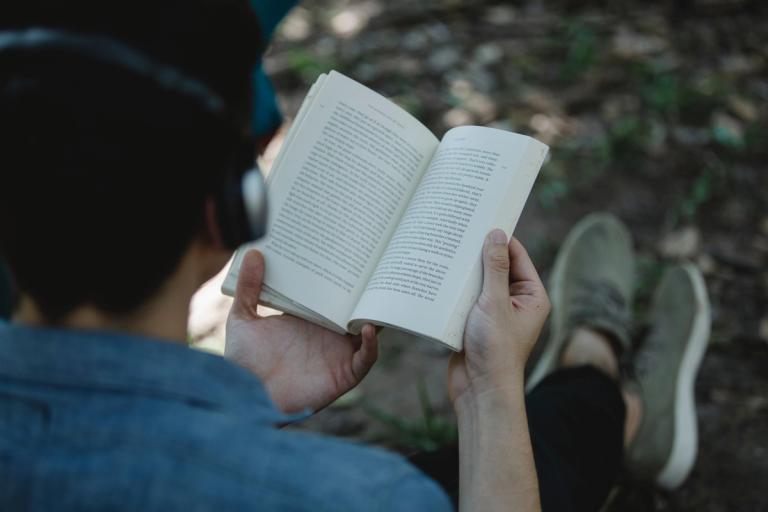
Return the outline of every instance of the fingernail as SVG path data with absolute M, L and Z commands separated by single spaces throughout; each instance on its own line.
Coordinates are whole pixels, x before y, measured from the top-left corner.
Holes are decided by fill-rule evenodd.
M 507 241 L 506 233 L 499 229 L 495 229 L 490 233 L 490 237 L 493 244 L 500 245 L 506 245 Z

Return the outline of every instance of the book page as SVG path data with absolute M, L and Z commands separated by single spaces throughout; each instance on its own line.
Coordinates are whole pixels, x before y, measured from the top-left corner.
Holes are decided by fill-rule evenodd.
M 307 112 L 310 108 L 317 93 L 328 76 L 322 73 L 311 87 L 301 105 L 278 154 L 273 163 L 272 168 L 277 170 L 285 154 L 290 152 L 290 146 L 300 129 Z M 262 250 L 264 239 L 245 245 L 237 249 L 221 288 L 223 293 L 230 296 L 234 296 L 241 264 L 245 253 L 252 249 Z M 278 303 L 283 299 L 278 295 L 273 294 L 268 286 L 264 285 L 262 293 L 262 299 L 266 298 L 265 302 L 274 304 Z M 265 181 L 268 188 L 274 173 L 269 173 Z M 292 309 L 296 306 L 288 302 L 283 305 L 285 310 L 288 306 Z
M 336 72 L 331 72 L 322 82 L 310 106 L 303 115 L 300 128 L 279 157 L 268 187 L 270 206 L 267 238 L 259 244 L 266 260 L 265 283 L 271 291 L 293 301 L 344 328 L 394 229 L 439 142 L 424 126 L 402 109 L 364 86 Z
M 493 227 L 503 228 L 509 236 L 513 230 L 547 151 L 545 145 L 529 137 L 489 128 L 475 127 L 460 127 L 447 132 L 409 204 L 353 315 L 350 329 L 358 329 L 364 319 L 395 327 L 440 341 L 457 350 L 461 348 L 461 339 L 467 315 L 480 289 L 481 277 L 481 251 L 484 238 Z

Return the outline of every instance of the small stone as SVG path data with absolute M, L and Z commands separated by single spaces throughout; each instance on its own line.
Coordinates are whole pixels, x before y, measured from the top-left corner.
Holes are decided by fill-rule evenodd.
M 402 39 L 402 44 L 405 49 L 412 51 L 418 51 L 424 48 L 428 45 L 429 41 L 427 35 L 423 32 L 419 30 L 414 30 L 405 34 Z
M 701 241 L 700 231 L 695 226 L 687 226 L 669 233 L 660 241 L 658 249 L 662 256 L 673 259 L 689 259 L 695 256 L 699 250 Z
M 523 94 L 523 102 L 532 109 L 536 111 L 548 113 L 549 112 L 556 112 L 560 110 L 558 101 L 552 96 L 540 90 L 533 89 Z
M 708 144 L 711 140 L 711 131 L 707 129 L 680 125 L 673 127 L 672 134 L 675 140 L 682 145 L 689 146 L 700 146 Z
M 725 73 L 731 75 L 744 75 L 755 72 L 762 64 L 762 59 L 758 56 L 753 57 L 741 54 L 731 54 L 729 55 L 725 55 L 720 58 L 720 70 Z
M 710 396 L 712 401 L 717 404 L 728 404 L 731 400 L 731 396 L 727 390 L 715 388 L 711 390 Z
M 350 37 L 356 34 L 364 27 L 368 20 L 367 19 L 366 14 L 355 9 L 350 8 L 342 11 L 334 16 L 330 21 L 331 28 L 334 33 L 342 37 Z
M 654 35 L 647 35 L 636 32 L 626 27 L 619 27 L 613 40 L 613 50 L 615 54 L 622 58 L 631 59 L 648 56 L 649 55 L 659 53 L 667 48 L 668 44 L 664 38 Z
M 466 110 L 457 108 L 454 108 L 447 111 L 443 116 L 443 121 L 447 127 L 454 127 L 472 124 L 474 120 L 473 116 Z
M 464 100 L 468 98 L 474 92 L 472 84 L 465 78 L 459 78 L 451 81 L 450 86 L 450 90 L 452 95 L 456 98 L 460 100 Z
M 717 263 L 713 257 L 706 253 L 701 253 L 696 260 L 696 264 L 701 272 L 705 275 L 711 275 L 715 273 L 717 269 Z
M 768 217 L 764 217 L 760 223 L 761 229 L 763 233 L 763 234 L 768 235 Z
M 425 26 L 424 30 L 432 41 L 434 43 L 443 43 L 452 40 L 454 36 L 450 29 L 446 25 L 442 23 L 435 23 Z
M 650 121 L 650 129 L 648 133 L 647 142 L 645 147 L 648 154 L 658 157 L 664 154 L 667 148 L 668 131 L 665 124 L 655 120 Z
M 728 97 L 727 102 L 730 110 L 746 122 L 752 122 L 757 120 L 759 115 L 757 106 L 752 102 L 740 96 L 732 95 Z
M 760 322 L 759 329 L 759 337 L 768 344 L 768 317 L 764 317 Z
M 639 97 L 636 95 L 612 95 L 604 98 L 600 106 L 602 118 L 609 122 L 615 121 L 629 113 L 634 113 L 640 110 L 641 104 Z
M 488 23 L 496 25 L 507 25 L 513 22 L 516 18 L 516 12 L 514 8 L 506 5 L 498 5 L 489 8 L 485 14 L 485 19 Z
M 281 26 L 280 32 L 283 37 L 290 41 L 301 41 L 307 38 L 311 32 L 311 17 L 309 11 L 302 7 L 297 7 L 285 20 Z
M 561 117 L 555 114 L 551 114 L 535 113 L 530 119 L 529 126 L 537 132 L 537 135 L 543 139 L 551 142 L 556 137 L 562 134 L 565 123 Z
M 370 82 L 374 80 L 379 74 L 380 70 L 380 66 L 370 62 L 363 62 L 355 68 L 355 73 L 356 79 L 362 82 Z
M 496 44 L 488 43 L 477 47 L 475 51 L 475 61 L 482 65 L 491 65 L 501 60 L 504 54 L 503 50 Z
M 749 398 L 746 402 L 746 408 L 753 413 L 758 413 L 762 409 L 768 407 L 768 399 L 762 396 L 758 395 Z
M 471 112 L 476 115 L 481 122 L 488 122 L 494 119 L 497 114 L 497 108 L 495 103 L 488 97 L 479 93 L 474 93 L 468 97 L 464 103 L 464 106 Z
M 714 137 L 716 141 L 725 146 L 733 148 L 741 148 L 744 144 L 744 131 L 742 123 L 738 120 L 726 113 L 721 111 L 716 111 L 712 117 L 711 124 Z
M 432 70 L 439 72 L 445 71 L 456 66 L 460 59 L 460 55 L 456 48 L 450 46 L 446 46 L 435 51 L 428 59 L 427 64 Z
M 497 79 L 495 74 L 484 67 L 480 66 L 476 63 L 471 63 L 468 70 L 467 70 L 471 77 L 472 83 L 475 89 L 480 92 L 486 94 L 492 94 L 496 91 L 497 85 Z

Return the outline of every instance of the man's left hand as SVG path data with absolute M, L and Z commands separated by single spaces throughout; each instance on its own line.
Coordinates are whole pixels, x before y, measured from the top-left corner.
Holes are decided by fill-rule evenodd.
M 226 357 L 256 374 L 264 384 L 278 408 L 287 413 L 310 409 L 314 411 L 321 409 L 357 385 L 363 379 L 377 359 L 378 344 L 374 327 L 368 323 L 359 336 L 341 335 L 291 315 L 260 317 L 256 311 L 265 271 L 264 257 L 258 251 L 252 250 L 246 254 L 241 265 L 235 298 L 227 321 L 226 332 Z

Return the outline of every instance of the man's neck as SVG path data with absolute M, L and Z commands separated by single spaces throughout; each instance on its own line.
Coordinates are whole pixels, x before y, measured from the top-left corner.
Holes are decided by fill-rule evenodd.
M 187 344 L 187 329 L 190 299 L 200 283 L 195 279 L 190 279 L 185 272 L 176 272 L 161 288 L 157 293 L 134 311 L 124 314 L 117 314 L 106 312 L 92 305 L 83 305 L 74 310 L 59 321 L 52 323 L 47 320 L 31 297 L 22 294 L 13 322 L 33 326 L 42 326 L 76 330 L 87 330 L 110 331 L 155 338 Z
M 141 308 L 135 312 L 125 315 L 118 315 L 106 313 L 92 306 L 81 306 L 57 323 L 49 323 L 40 313 L 38 308 L 30 299 L 23 297 L 17 312 L 13 317 L 13 322 L 27 325 L 52 327 L 75 330 L 90 330 L 118 332 L 161 339 L 174 342 L 186 343 L 187 329 L 188 307 L 182 308 Z

